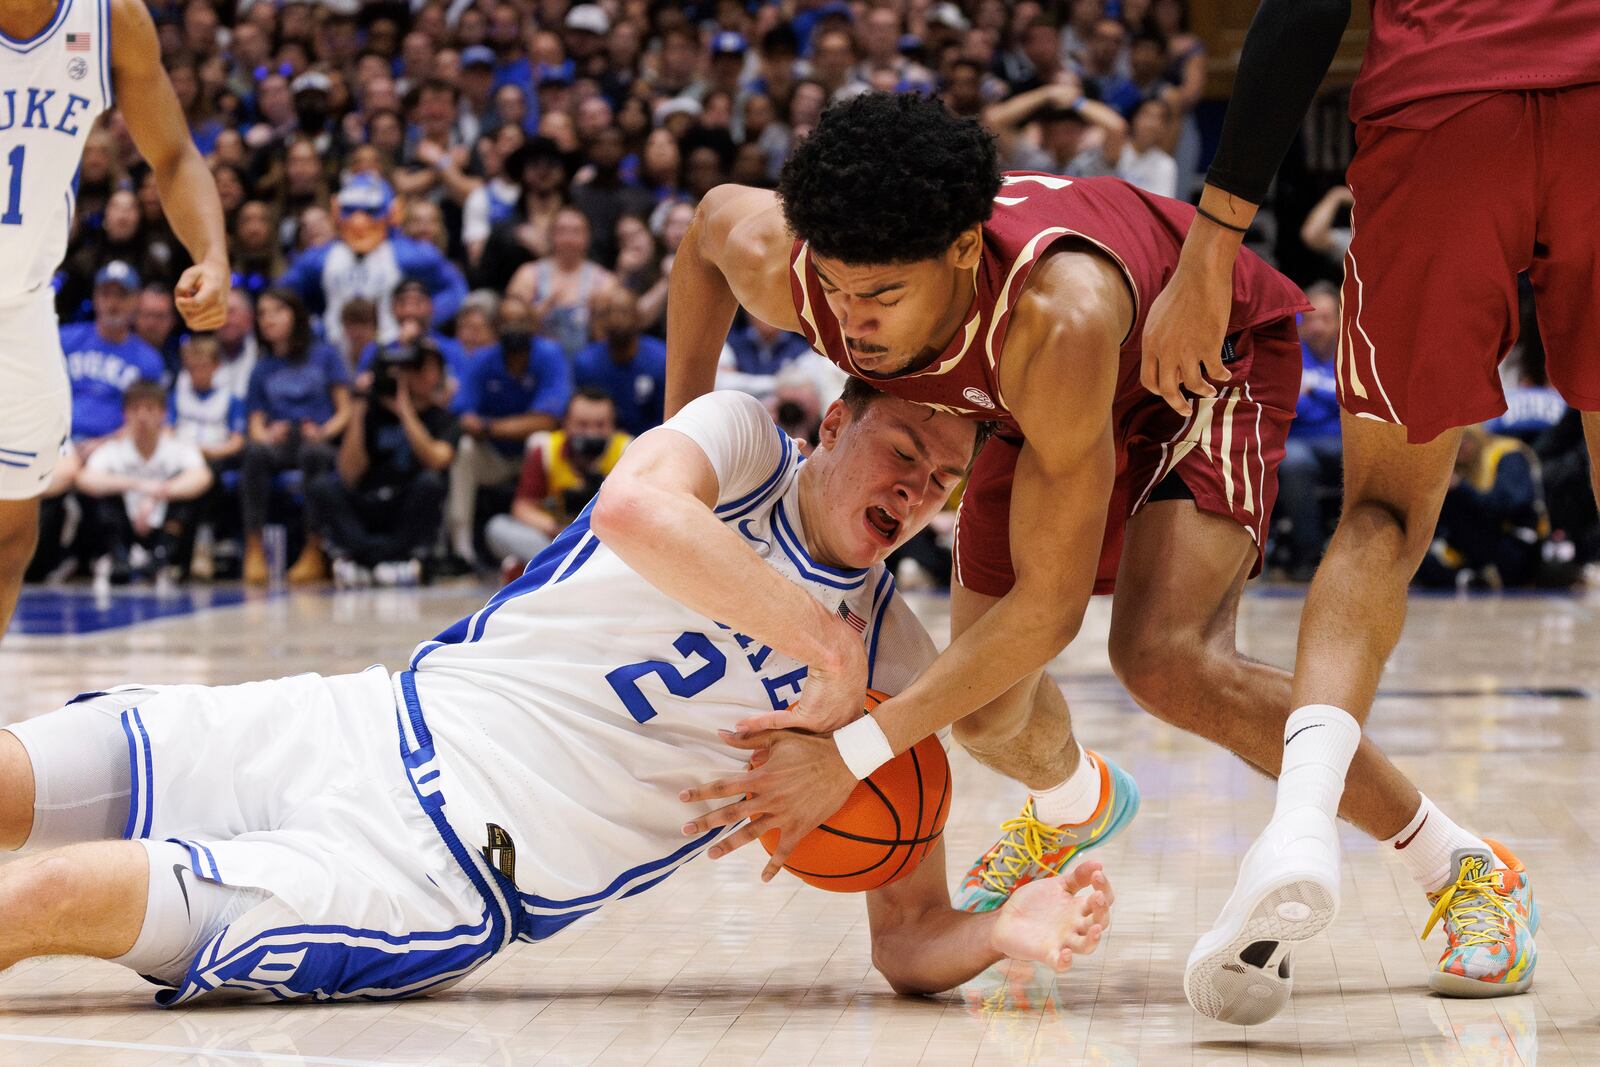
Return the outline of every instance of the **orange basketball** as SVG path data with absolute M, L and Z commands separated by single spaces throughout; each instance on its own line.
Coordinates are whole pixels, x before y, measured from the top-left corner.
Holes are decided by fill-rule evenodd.
M 951 796 L 950 768 L 938 736 L 930 736 L 885 764 L 858 785 L 841 808 L 822 825 L 804 838 L 788 859 L 786 869 L 809 884 L 832 892 L 863 892 L 891 884 L 912 872 L 938 841 L 949 811 Z M 770 855 L 776 848 L 781 832 L 772 830 L 760 839 Z M 866 704 L 868 712 L 886 699 L 887 695 L 869 689 Z

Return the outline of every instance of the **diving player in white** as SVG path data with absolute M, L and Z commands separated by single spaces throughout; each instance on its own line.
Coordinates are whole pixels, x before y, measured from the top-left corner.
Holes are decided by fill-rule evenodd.
M 649 889 L 728 831 L 686 838 L 683 825 L 710 810 L 678 799 L 685 786 L 742 771 L 750 754 L 718 735 L 754 711 L 786 705 L 819 685 L 900 690 L 935 656 L 931 641 L 896 592 L 881 561 L 940 510 L 981 444 L 975 423 L 881 394 L 857 379 L 824 417 L 819 448 L 806 460 L 749 395 L 708 393 L 632 445 L 593 503 L 527 570 L 477 611 L 416 648 L 407 669 L 324 678 L 313 674 L 234 687 L 129 687 L 81 697 L 60 710 L 0 731 L 0 847 L 50 850 L 0 868 L 0 969 L 33 955 L 69 953 L 112 959 L 166 986 L 157 1001 L 177 1005 L 217 987 L 263 991 L 280 998 L 400 997 L 451 985 L 513 940 L 542 940 L 610 902 Z M 1108 922 L 1112 888 L 1095 862 L 1021 888 L 997 912 L 970 914 L 950 908 L 942 844 L 901 883 L 867 894 L 875 961 L 896 991 L 927 992 L 953 987 L 1006 956 L 1061 968 L 1096 946 Z
M 75 204 L 77 172 L 86 136 L 101 113 L 119 103 L 134 144 L 153 168 L 164 209 L 195 264 L 181 276 L 174 293 L 176 306 L 192 330 L 213 330 L 224 322 L 230 277 L 221 204 L 211 175 L 191 138 L 187 123 L 161 63 L 160 45 L 144 0 L 9 0 L 0 6 L 0 245 L 6 265 L 0 272 L 0 635 L 8 625 L 37 536 L 38 497 L 48 486 L 70 424 L 70 391 L 59 340 L 51 281 L 66 249 Z

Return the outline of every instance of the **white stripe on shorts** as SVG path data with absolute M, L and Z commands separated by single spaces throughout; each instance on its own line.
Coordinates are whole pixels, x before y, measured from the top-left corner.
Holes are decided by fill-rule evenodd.
M 1364 286 L 1352 245 L 1346 254 L 1347 271 L 1356 284 L 1356 308 L 1351 320 L 1365 343 L 1372 380 L 1389 414 L 1391 421 L 1397 424 L 1401 422 L 1388 397 L 1377 368 L 1375 346 L 1361 322 L 1361 316 L 1364 309 Z M 1356 369 L 1356 356 L 1353 350 L 1346 355 L 1343 333 L 1341 333 L 1340 355 L 1337 369 L 1348 374 L 1350 379 L 1349 388 L 1360 399 L 1370 399 Z M 1352 232 L 1355 223 L 1352 218 Z

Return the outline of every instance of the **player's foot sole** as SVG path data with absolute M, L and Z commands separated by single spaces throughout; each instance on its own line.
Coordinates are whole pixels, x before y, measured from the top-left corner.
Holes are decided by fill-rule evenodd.
M 1317 936 L 1331 923 L 1337 912 L 1336 896 L 1319 877 L 1296 875 L 1271 881 L 1237 904 L 1232 901 L 1217 925 L 1199 940 L 1186 965 L 1184 984 L 1186 997 L 1193 1008 L 1206 1017 L 1243 1026 L 1260 1024 L 1276 1015 L 1287 1002 L 1292 991 L 1292 951 L 1295 946 Z
M 1470 999 L 1488 999 L 1516 995 L 1526 992 L 1532 986 L 1533 978 L 1531 972 L 1527 977 L 1511 982 L 1488 982 L 1456 974 L 1437 972 L 1430 973 L 1428 982 L 1430 989 L 1442 996 Z

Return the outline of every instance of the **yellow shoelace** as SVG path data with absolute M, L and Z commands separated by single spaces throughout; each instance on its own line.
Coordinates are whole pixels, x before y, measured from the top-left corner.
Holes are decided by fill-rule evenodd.
M 1043 823 L 1033 816 L 1031 800 L 1019 816 L 1003 823 L 1001 827 L 1003 837 L 980 872 L 980 879 L 993 891 L 1007 893 L 1030 863 L 1046 868 L 1045 853 L 1056 849 L 1063 838 L 1075 839 L 1077 835 L 1069 830 Z
M 1514 923 L 1522 921 L 1517 911 L 1499 891 L 1500 882 L 1497 870 L 1491 870 L 1480 874 L 1463 877 L 1443 891 L 1437 900 L 1425 926 L 1422 937 L 1426 939 L 1441 918 L 1447 918 L 1447 927 L 1456 934 L 1458 944 L 1465 946 L 1488 946 L 1498 943 L 1497 920 L 1507 919 Z

